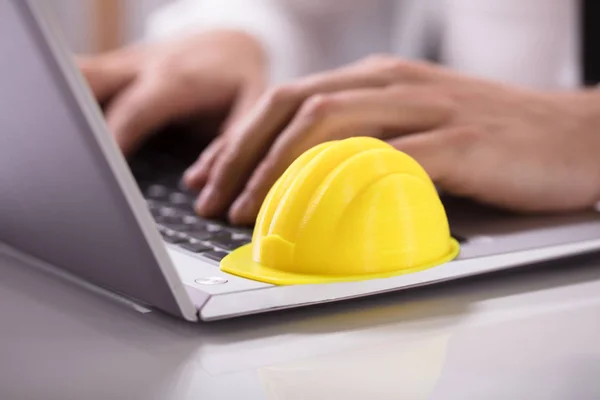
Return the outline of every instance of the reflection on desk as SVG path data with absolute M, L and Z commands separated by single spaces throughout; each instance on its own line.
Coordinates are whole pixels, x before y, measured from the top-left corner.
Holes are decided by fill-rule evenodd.
M 28 267 L 6 255 L 0 255 L 0 361 L 0 399 L 25 399 L 228 399 L 365 398 L 450 399 L 512 398 L 577 399 L 600 398 L 600 382 L 596 378 L 600 356 L 597 333 L 600 329 L 600 257 L 592 256 L 516 272 L 498 274 L 436 287 L 380 296 L 374 298 L 205 324 L 189 324 L 158 313 L 142 314 L 41 271 Z

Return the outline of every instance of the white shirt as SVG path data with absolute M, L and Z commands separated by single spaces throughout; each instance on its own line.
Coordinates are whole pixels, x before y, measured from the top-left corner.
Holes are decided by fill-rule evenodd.
M 440 63 L 459 72 L 494 80 L 536 88 L 568 88 L 580 85 L 579 68 L 578 0 L 179 0 L 153 14 L 148 22 L 147 35 L 152 40 L 166 38 L 192 31 L 226 28 L 242 30 L 253 35 L 262 42 L 270 57 L 272 82 L 277 83 L 315 72 L 340 66 L 374 53 L 389 53 L 409 59 L 422 59 L 432 52 L 438 55 Z

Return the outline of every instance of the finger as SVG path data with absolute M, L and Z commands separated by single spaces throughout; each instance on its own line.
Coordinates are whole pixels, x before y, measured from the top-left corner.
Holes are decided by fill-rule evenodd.
M 325 94 L 343 90 L 385 86 L 393 82 L 386 77 L 382 77 L 360 63 L 332 71 L 315 75 L 302 79 L 295 83 L 277 87 L 271 90 L 262 97 L 245 120 L 231 129 L 241 133 L 233 135 L 234 142 L 242 143 L 252 136 L 252 142 L 260 146 L 260 143 L 270 143 L 279 130 L 289 122 L 306 99 L 318 94 Z
M 94 95 L 100 103 L 104 103 L 132 81 L 138 73 L 140 65 L 140 53 L 132 50 L 122 50 L 117 52 L 96 56 L 86 56 L 84 55 L 77 57 L 76 62 L 87 81 Z
M 225 144 L 225 136 L 221 134 L 211 142 L 211 143 L 202 153 L 199 158 L 191 167 L 187 169 L 184 175 L 184 181 L 187 186 L 196 190 L 200 190 L 206 183 L 209 171 Z M 264 91 L 264 82 L 259 79 L 247 84 L 235 102 L 229 115 L 223 126 L 222 130 L 226 132 L 231 126 L 241 119 L 256 102 L 260 96 Z
M 448 190 L 455 194 L 461 194 L 469 185 L 468 180 L 470 167 L 467 162 L 469 158 L 468 153 L 476 146 L 478 136 L 475 132 L 461 128 L 446 128 L 423 133 L 394 138 L 387 141 L 395 148 L 406 153 L 416 160 L 425 170 L 433 181 L 443 190 Z
M 266 86 L 265 80 L 259 77 L 248 82 L 241 88 L 240 93 L 237 97 L 229 114 L 223 126 L 222 131 L 227 132 L 236 124 L 240 122 L 252 109 L 256 105 L 263 94 L 264 94 Z
M 230 211 L 230 219 L 237 223 L 248 223 L 255 217 L 264 198 L 273 184 L 291 163 L 306 150 L 322 142 L 350 137 L 367 135 L 383 138 L 436 128 L 444 124 L 448 118 L 450 109 L 444 101 L 431 101 L 430 91 L 415 87 L 404 87 L 388 89 L 363 89 L 313 97 L 306 102 L 293 121 L 273 144 L 268 154 L 255 170 L 242 193 L 234 203 Z
M 218 162 L 218 158 L 222 155 L 227 143 L 227 138 L 232 136 L 230 132 L 232 128 L 235 124 L 239 124 L 241 120 L 257 102 L 264 90 L 264 86 L 259 82 L 253 82 L 243 89 L 240 95 L 236 101 L 229 116 L 225 122 L 223 128 L 223 132 L 202 154 L 196 163 L 187 170 L 184 177 L 187 185 L 192 188 L 198 190 L 203 189 L 200 196 L 197 201 L 197 206 L 200 215 L 213 216 L 222 214 L 224 207 L 220 209 L 220 205 L 225 205 L 225 202 L 217 200 L 219 195 L 212 187 L 205 188 L 210 177 L 211 171 Z M 221 168 L 225 170 L 225 164 L 221 163 Z M 227 159 L 232 160 L 237 156 L 231 156 Z M 245 179 L 245 176 L 238 176 L 238 179 Z
M 155 77 L 144 77 L 135 81 L 112 101 L 106 113 L 107 123 L 124 153 L 128 154 L 135 150 L 147 136 L 153 133 L 173 119 L 186 114 L 189 110 L 189 105 L 178 101 L 180 97 L 174 88 L 166 80 Z
M 202 152 L 198 159 L 184 174 L 184 183 L 188 188 L 200 191 L 206 183 L 210 170 L 219 154 L 222 150 L 224 146 L 224 137 L 221 135 L 214 139 Z
M 372 55 L 358 62 L 359 65 L 374 71 L 380 76 L 384 76 L 389 80 L 395 83 L 423 83 L 434 80 L 443 79 L 447 74 L 446 70 L 428 62 L 401 59 L 396 56 L 384 55 Z
M 80 69 L 86 79 L 91 90 L 99 103 L 104 103 L 133 80 L 136 75 L 131 71 L 115 68 L 101 64 L 97 64 L 92 61 L 79 59 L 78 64 Z
M 361 88 L 385 86 L 394 82 L 390 74 L 384 74 L 379 70 L 363 63 L 359 63 L 330 72 L 315 75 L 301 80 L 296 83 L 276 88 L 266 93 L 246 117 L 227 132 L 228 138 L 227 148 L 215 163 L 212 170 L 206 187 L 197 203 L 197 210 L 200 215 L 211 216 L 222 214 L 231 204 L 241 190 L 247 177 L 266 153 L 279 132 L 283 129 L 306 99 L 316 94 Z

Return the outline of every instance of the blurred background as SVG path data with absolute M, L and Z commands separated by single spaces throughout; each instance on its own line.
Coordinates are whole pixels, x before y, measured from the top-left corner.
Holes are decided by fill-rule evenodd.
M 109 50 L 123 44 L 138 40 L 143 36 L 145 19 L 154 9 L 174 0 L 46 0 L 49 9 L 53 12 L 73 50 L 79 53 L 90 53 Z

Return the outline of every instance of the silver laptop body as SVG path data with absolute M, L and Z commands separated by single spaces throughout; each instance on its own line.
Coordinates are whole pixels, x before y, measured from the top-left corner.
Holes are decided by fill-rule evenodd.
M 600 246 L 600 213 L 593 211 L 568 216 L 520 217 L 485 209 L 459 200 L 446 203 L 454 235 L 464 239 L 460 256 L 456 261 L 418 273 L 379 280 L 319 285 L 275 286 L 232 276 L 220 271 L 217 257 L 232 249 L 227 245 L 248 237 L 248 231 L 228 227 L 220 228 L 230 236 L 230 243 L 195 240 L 211 250 L 198 252 L 188 250 L 157 224 L 151 197 L 165 189 L 159 182 L 143 188 L 107 130 L 102 113 L 55 28 L 35 1 L 0 0 L 0 239 L 4 249 L 50 269 L 68 278 L 143 309 L 160 310 L 190 321 L 218 319 L 359 297 L 431 284 L 599 250 Z

